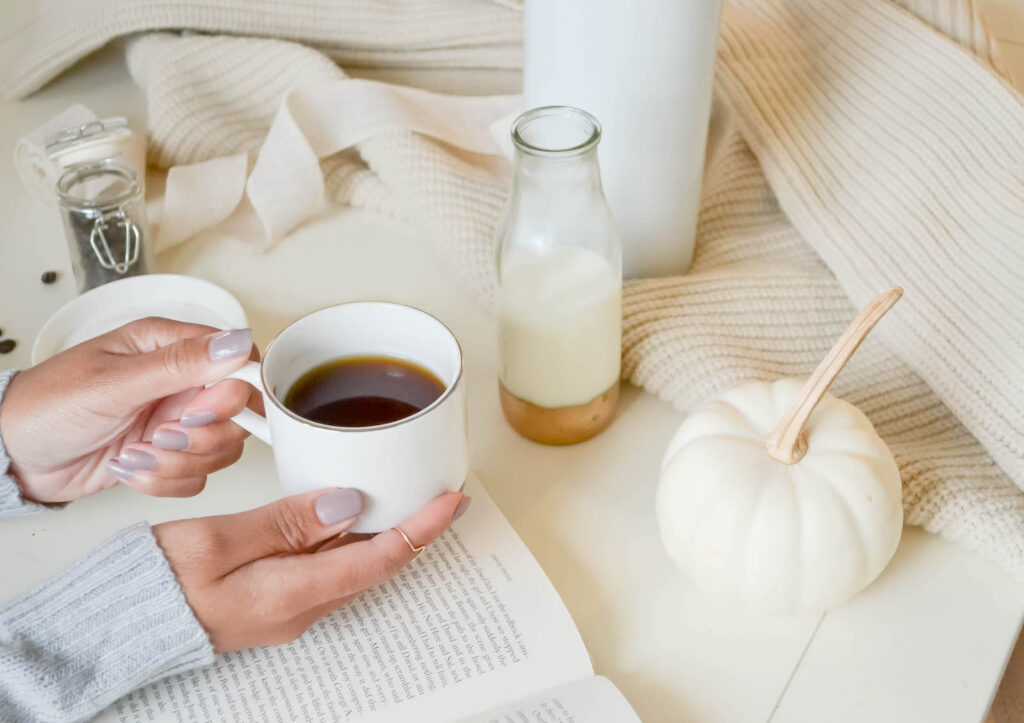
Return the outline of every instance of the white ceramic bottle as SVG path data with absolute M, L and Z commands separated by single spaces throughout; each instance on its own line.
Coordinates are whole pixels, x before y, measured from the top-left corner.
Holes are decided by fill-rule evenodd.
M 624 275 L 628 278 L 685 273 L 692 259 L 709 115 L 717 33 L 722 0 L 525 0 L 524 102 L 527 108 L 563 103 L 587 110 L 601 120 L 605 136 L 600 152 L 605 192 L 622 235 Z
M 596 118 L 576 108 L 556 106 L 530 110 L 517 119 L 511 133 L 516 152 L 513 186 L 498 230 L 499 388 L 504 415 L 516 430 L 531 440 L 549 444 L 572 444 L 597 435 L 611 422 L 618 399 L 621 345 L 621 249 L 612 216 L 603 195 L 596 150 L 602 133 Z

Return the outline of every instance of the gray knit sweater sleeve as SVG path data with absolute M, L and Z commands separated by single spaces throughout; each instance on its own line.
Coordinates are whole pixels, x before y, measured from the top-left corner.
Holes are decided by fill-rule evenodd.
M 167 561 L 145 522 L 125 529 L 67 569 L 0 608 L 0 721 L 79 721 L 91 717 L 129 691 L 166 676 L 213 662 L 213 651 L 208 636 L 191 611 Z M 22 501 L 15 482 L 6 475 L 8 462 L 0 440 L 0 474 L 5 503 L 16 500 L 21 510 L 31 505 Z M 0 401 L 9 377 L 0 377 Z

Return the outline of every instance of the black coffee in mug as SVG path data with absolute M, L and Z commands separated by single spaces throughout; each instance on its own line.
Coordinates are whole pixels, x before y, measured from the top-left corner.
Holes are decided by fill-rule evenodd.
M 306 372 L 292 385 L 284 399 L 284 404 L 290 411 L 313 422 L 340 427 L 369 427 L 398 421 L 419 412 L 437 400 L 445 392 L 445 385 L 430 371 L 412 362 L 387 356 L 358 356 L 340 358 L 323 363 Z

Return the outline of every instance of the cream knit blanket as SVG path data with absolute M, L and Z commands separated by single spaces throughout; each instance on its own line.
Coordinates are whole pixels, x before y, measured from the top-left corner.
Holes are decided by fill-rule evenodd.
M 624 373 L 630 380 L 685 409 L 741 381 L 808 374 L 860 305 L 891 282 L 905 286 L 905 298 L 841 375 L 834 391 L 864 409 L 897 457 L 903 477 L 906 520 L 977 550 L 1024 580 L 1024 102 L 994 71 L 986 36 L 966 0 L 905 0 L 906 9 L 881 0 L 733 0 L 724 11 L 717 75 L 717 100 L 711 131 L 695 262 L 686 277 L 629 281 L 624 298 Z M 472 94 L 515 91 L 522 13 L 517 3 L 479 0 L 232 0 L 85 0 L 45 4 L 33 41 L 3 90 L 23 97 L 107 39 L 139 31 L 186 28 L 223 35 L 156 32 L 135 36 L 128 45 L 129 68 L 148 96 L 152 162 L 164 168 L 258 148 L 286 92 L 346 76 L 341 70 Z M 502 158 L 468 153 L 411 132 L 394 131 L 378 135 L 321 163 L 332 199 L 397 215 L 431 232 L 429 239 L 479 299 L 486 301 L 492 288 L 492 226 L 502 203 L 508 167 Z

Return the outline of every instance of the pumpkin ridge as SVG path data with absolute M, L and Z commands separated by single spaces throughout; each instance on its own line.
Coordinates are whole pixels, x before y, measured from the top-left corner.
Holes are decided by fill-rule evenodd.
M 709 484 L 703 497 L 700 501 L 698 510 L 693 519 L 699 519 L 701 515 L 705 512 L 710 505 L 716 491 L 714 484 Z M 696 530 L 696 525 L 691 524 L 685 530 L 685 535 L 677 540 L 680 549 L 688 550 Z M 666 467 L 666 471 L 671 470 L 674 465 L 679 463 L 678 457 L 674 454 L 672 459 Z M 669 488 L 666 488 L 665 494 L 669 494 Z M 662 494 L 659 488 L 658 495 Z M 662 522 L 659 518 L 659 524 Z
M 793 598 L 797 603 L 792 607 L 803 608 L 803 586 L 804 562 L 805 556 L 803 548 L 806 537 L 804 527 L 806 523 L 801 502 L 800 485 L 800 475 L 793 475 L 789 478 L 791 483 L 788 487 L 792 490 L 793 502 L 796 513 L 795 517 L 799 522 L 797 529 L 797 547 L 798 552 L 795 556 L 796 562 L 795 588 Z M 790 470 L 784 468 L 779 471 L 783 476 L 790 475 Z
M 873 427 L 867 415 L 855 405 L 844 398 L 828 392 L 824 396 L 804 427 L 804 431 L 809 440 L 816 429 L 824 433 L 857 431 L 866 422 Z M 842 414 L 834 414 L 841 409 Z
M 807 456 L 814 456 L 818 460 L 830 455 L 837 455 L 847 459 L 854 458 L 866 463 L 874 465 L 884 462 L 884 459 L 880 457 L 874 457 L 862 452 L 856 451 L 850 451 L 838 447 L 831 449 L 812 449 L 808 443 L 808 451 Z M 819 443 L 818 447 L 822 446 Z
M 854 595 L 868 585 L 878 575 L 872 576 L 870 572 L 871 552 L 864 530 L 864 526 L 858 516 L 854 513 L 853 508 L 848 501 L 846 496 L 833 484 L 828 484 L 827 488 L 830 494 L 838 503 L 844 515 L 853 528 L 858 544 L 856 548 L 860 551 L 859 558 L 859 580 L 869 580 L 868 583 L 861 584 L 853 591 Z
M 876 559 L 874 551 L 883 549 L 868 544 L 867 531 L 868 527 L 856 512 L 857 506 L 852 504 L 845 487 L 838 486 L 832 481 L 833 477 L 827 476 L 830 481 L 826 486 L 830 494 L 840 505 L 844 516 L 852 523 L 860 550 L 860 579 L 867 581 L 858 586 L 849 597 L 857 594 L 875 580 L 888 562 L 895 550 L 890 551 L 879 569 L 874 571 Z M 865 493 L 886 495 L 887 491 L 884 485 L 878 482 L 879 475 L 875 474 L 873 469 L 886 461 L 858 453 L 836 452 L 831 453 L 847 458 L 855 458 L 866 466 L 865 479 L 872 483 L 872 487 L 864 489 Z M 828 464 L 818 455 L 810 466 L 815 467 L 814 474 L 825 476 L 824 472 L 816 467 L 820 464 Z
M 748 533 L 745 548 L 743 571 L 742 579 L 750 579 L 750 561 L 752 557 L 752 552 L 751 548 L 754 543 L 753 536 L 749 534 L 749 530 L 753 527 L 752 521 L 758 518 L 763 504 L 766 497 L 766 493 L 770 485 L 766 483 L 759 486 L 756 502 L 752 505 L 750 517 L 747 524 Z M 781 474 L 785 475 L 786 470 L 780 470 Z
M 746 415 L 733 404 L 720 399 L 712 399 L 704 402 L 699 405 L 688 414 L 679 428 L 669 441 L 662 463 L 662 472 L 665 465 L 665 461 L 674 456 L 695 440 L 707 436 L 700 429 L 706 418 L 724 422 L 728 425 L 748 427 Z M 685 438 L 686 442 L 680 442 L 680 438 Z M 696 425 L 697 431 L 692 430 Z
M 695 437 L 687 441 L 681 446 L 676 449 L 673 457 L 681 451 L 701 442 L 705 442 L 711 439 L 718 440 L 724 440 L 747 443 L 757 446 L 763 445 L 760 437 L 756 435 L 744 436 L 736 434 L 725 434 L 715 433 L 711 435 Z
M 717 433 L 709 434 L 697 433 L 680 443 L 676 439 L 681 435 L 677 434 L 670 440 L 668 449 L 660 467 L 660 473 L 664 474 L 670 463 L 679 455 L 696 444 L 713 440 L 727 440 L 735 442 L 749 443 L 755 446 L 762 445 L 762 440 L 754 430 L 750 430 L 749 437 L 733 433 Z

